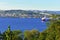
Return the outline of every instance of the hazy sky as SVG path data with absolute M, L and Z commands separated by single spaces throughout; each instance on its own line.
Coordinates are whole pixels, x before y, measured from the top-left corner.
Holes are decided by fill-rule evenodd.
M 6 9 L 18 9 L 31 10 L 60 10 L 60 0 L 0 0 L 0 9 L 3 9 L 1 10 Z

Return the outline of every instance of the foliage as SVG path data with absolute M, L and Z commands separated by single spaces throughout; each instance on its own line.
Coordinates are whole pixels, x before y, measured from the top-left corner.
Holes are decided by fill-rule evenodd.
M 51 21 L 50 21 L 49 27 L 46 27 L 48 28 L 44 31 L 40 33 L 39 40 L 60 40 L 60 20 L 53 20 Z
M 11 30 L 9 25 L 8 30 L 6 30 L 3 34 L 3 36 L 4 40 L 22 40 L 21 36 L 20 38 L 21 34 L 20 36 L 21 32 L 22 31 L 17 30 L 15 31 L 11 31 Z
M 24 32 L 24 36 L 25 40 L 38 40 L 39 36 L 40 33 L 38 31 L 34 30 L 30 31 L 26 31 Z

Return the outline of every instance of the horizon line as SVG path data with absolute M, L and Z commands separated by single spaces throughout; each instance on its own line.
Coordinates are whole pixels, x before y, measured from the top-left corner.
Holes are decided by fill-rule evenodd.
M 16 8 L 18 9 L 0 9 L 1 10 L 33 10 L 31 11 L 36 10 L 47 11 L 60 11 L 60 8 L 59 10 L 55 9 L 20 9 Z

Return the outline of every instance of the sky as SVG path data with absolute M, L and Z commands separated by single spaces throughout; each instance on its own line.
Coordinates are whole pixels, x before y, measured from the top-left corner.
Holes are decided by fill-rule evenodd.
M 16 9 L 29 10 L 60 10 L 60 0 L 0 0 L 0 10 L 5 10 Z

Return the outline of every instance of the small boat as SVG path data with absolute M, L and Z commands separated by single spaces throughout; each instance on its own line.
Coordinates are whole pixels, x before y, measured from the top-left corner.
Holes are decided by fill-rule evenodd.
M 46 17 L 44 17 L 43 16 L 42 21 L 45 21 L 46 19 Z

